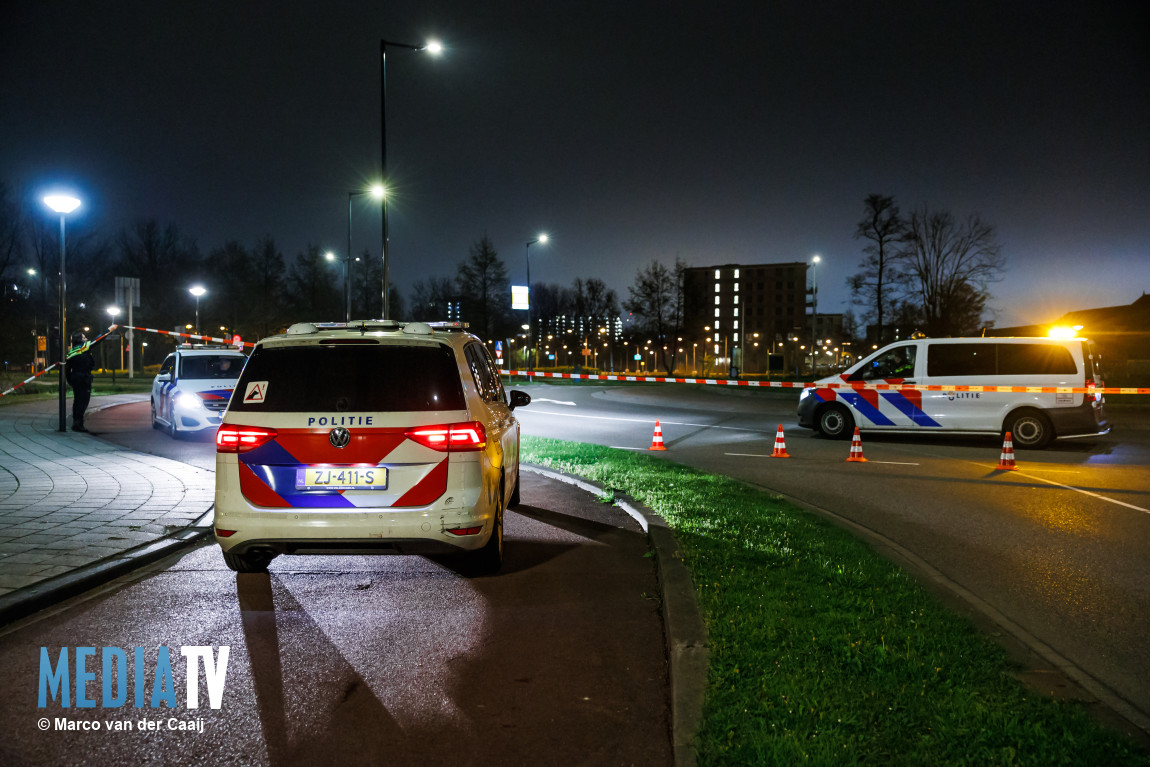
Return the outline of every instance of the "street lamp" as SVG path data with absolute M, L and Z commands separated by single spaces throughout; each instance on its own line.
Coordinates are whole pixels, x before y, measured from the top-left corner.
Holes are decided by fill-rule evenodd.
M 106 311 L 111 316 L 113 325 L 115 324 L 117 318 L 121 311 L 118 306 L 109 306 Z M 115 362 L 113 359 L 112 384 L 115 385 L 116 379 L 116 371 Z M 123 363 L 122 354 L 122 345 L 120 346 L 121 352 L 121 367 Z
M 208 291 L 201 285 L 197 284 L 189 288 L 189 292 L 195 297 L 196 301 L 195 326 L 195 334 L 200 335 L 199 324 L 199 309 L 200 299 Z
M 65 216 L 81 206 L 81 201 L 69 195 L 53 194 L 44 197 L 43 201 L 45 205 L 60 215 L 60 271 L 59 288 L 60 310 L 60 332 L 61 366 L 59 372 L 59 431 L 66 432 L 66 405 L 65 362 L 67 353 L 66 312 L 65 225 Z
M 817 254 L 812 257 L 812 303 L 813 307 L 812 322 L 812 350 L 817 344 L 817 265 L 821 261 L 821 257 Z M 811 374 L 815 375 L 815 358 L 813 350 L 812 352 L 812 367 Z
M 525 253 L 526 261 L 526 270 L 528 294 L 528 334 L 530 334 L 530 326 L 532 323 L 532 313 L 531 290 L 529 252 L 530 246 L 537 243 L 542 244 L 546 244 L 549 240 L 549 236 L 545 233 L 540 233 L 536 238 L 526 243 Z M 538 350 L 536 356 L 536 368 L 538 365 Z M 530 337 L 528 337 L 528 344 L 530 341 Z
M 393 42 L 380 39 L 381 68 L 381 164 L 383 184 L 388 184 L 386 128 L 386 59 L 388 46 L 420 52 L 426 52 L 434 56 L 442 53 L 443 47 L 439 42 L 432 40 L 421 46 Z M 388 253 L 389 238 L 387 200 L 385 195 L 381 206 L 382 228 L 382 259 L 383 263 L 382 296 L 383 319 L 389 319 L 389 271 L 390 261 Z
M 345 322 L 350 322 L 351 310 L 350 266 L 352 257 L 352 203 L 354 197 L 367 194 L 378 200 L 383 201 L 385 197 L 385 187 L 381 184 L 373 184 L 368 190 L 352 190 L 348 192 L 347 241 L 347 248 L 345 264 Z

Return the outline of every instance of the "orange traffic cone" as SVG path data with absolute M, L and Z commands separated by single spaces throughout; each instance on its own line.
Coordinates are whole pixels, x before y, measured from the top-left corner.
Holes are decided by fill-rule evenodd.
M 659 420 L 657 420 L 654 430 L 652 442 L 649 450 L 665 451 L 667 449 L 664 444 L 663 437 Z
M 1003 445 L 999 463 L 994 470 L 1017 470 L 1018 468 L 1015 463 L 1011 432 L 1005 432 Z
M 845 462 L 866 462 L 867 460 L 863 455 L 859 427 L 855 426 L 849 456 Z
M 769 457 L 776 458 L 790 458 L 786 450 L 782 424 L 779 424 L 775 440 L 773 454 Z

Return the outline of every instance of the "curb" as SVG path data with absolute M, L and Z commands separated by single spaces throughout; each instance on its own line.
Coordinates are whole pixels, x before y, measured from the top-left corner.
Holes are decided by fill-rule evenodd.
M 694 742 L 701 721 L 707 678 L 709 657 L 706 631 L 690 574 L 684 563 L 672 530 L 660 515 L 626 495 L 616 494 L 615 504 L 635 519 L 646 534 L 655 551 L 670 680 L 672 745 L 676 767 L 693 767 L 697 764 Z M 522 464 L 521 469 L 575 486 L 587 492 L 600 496 L 609 491 L 587 480 L 536 465 Z
M 141 545 L 63 574 L 49 578 L 0 597 L 0 628 L 18 620 L 173 554 L 179 550 L 197 543 L 211 532 L 211 527 L 188 526 L 163 538 Z

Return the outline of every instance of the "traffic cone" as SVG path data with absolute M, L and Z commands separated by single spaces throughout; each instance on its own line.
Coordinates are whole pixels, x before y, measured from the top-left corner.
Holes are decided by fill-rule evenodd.
M 649 450 L 656 451 L 664 451 L 667 449 L 664 444 L 663 437 L 659 420 L 657 419 L 654 430 L 652 442 Z
M 779 424 L 775 440 L 773 454 L 769 457 L 776 458 L 790 458 L 786 450 L 782 424 Z
M 1017 470 L 1018 468 L 1015 463 L 1011 432 L 1005 432 L 1003 445 L 999 463 L 994 470 Z
M 863 455 L 859 427 L 855 426 L 849 456 L 845 462 L 866 462 L 867 460 Z

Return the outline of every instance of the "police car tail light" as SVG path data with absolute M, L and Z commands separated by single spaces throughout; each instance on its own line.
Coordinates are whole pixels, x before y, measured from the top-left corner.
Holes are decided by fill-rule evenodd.
M 220 426 L 216 434 L 217 452 L 226 453 L 242 453 L 256 448 L 274 439 L 277 435 L 276 430 L 268 428 L 225 424 Z
M 486 445 L 486 433 L 483 424 L 477 421 L 419 427 L 404 432 L 406 437 L 420 444 L 441 452 L 461 452 L 482 450 Z

